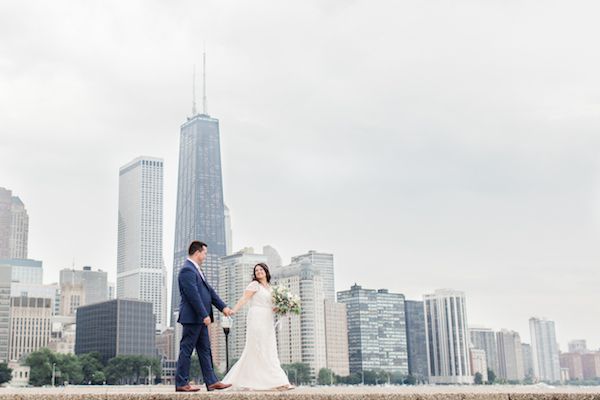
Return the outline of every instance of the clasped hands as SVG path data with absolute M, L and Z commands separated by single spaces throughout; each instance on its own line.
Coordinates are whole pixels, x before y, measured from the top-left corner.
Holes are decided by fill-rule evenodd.
M 229 307 L 225 307 L 222 312 L 225 316 L 230 317 L 234 315 L 234 311 L 230 308 Z M 211 320 L 209 316 L 205 318 L 204 318 L 203 322 L 207 327 L 211 324 Z

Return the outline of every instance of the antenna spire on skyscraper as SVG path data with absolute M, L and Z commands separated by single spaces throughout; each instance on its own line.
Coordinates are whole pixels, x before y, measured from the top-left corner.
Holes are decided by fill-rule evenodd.
M 192 117 L 196 115 L 197 114 L 196 105 L 196 94 L 195 90 L 196 82 L 196 66 L 194 63 L 193 70 L 193 100 L 192 113 Z
M 206 86 L 206 53 L 204 49 L 203 56 L 203 113 L 204 115 L 208 115 L 207 111 L 207 107 Z

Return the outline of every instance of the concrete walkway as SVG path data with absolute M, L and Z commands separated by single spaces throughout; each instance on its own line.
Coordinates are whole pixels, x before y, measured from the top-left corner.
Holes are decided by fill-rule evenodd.
M 27 400 L 31 399 L 48 400 L 152 400 L 183 399 L 202 399 L 217 398 L 221 400 L 233 400 L 267 398 L 271 400 L 286 399 L 295 400 L 357 400 L 362 399 L 385 400 L 553 400 L 600 400 L 600 387 L 551 386 L 543 385 L 515 386 L 404 386 L 365 386 L 301 387 L 291 391 L 281 392 L 241 392 L 229 390 L 209 393 L 204 390 L 193 394 L 175 393 L 173 386 L 71 386 L 59 388 L 0 388 L 0 400 Z

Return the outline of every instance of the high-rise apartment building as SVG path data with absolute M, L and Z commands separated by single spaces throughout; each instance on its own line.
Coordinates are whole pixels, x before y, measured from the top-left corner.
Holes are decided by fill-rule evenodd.
M 497 341 L 499 361 L 499 366 L 498 377 L 507 381 L 521 381 L 525 378 L 521 339 L 520 341 L 520 336 L 517 332 L 504 329 L 497 333 Z
M 320 369 L 327 366 L 323 285 L 321 278 L 321 271 L 319 267 L 311 263 L 310 259 L 302 258 L 299 262 L 273 269 L 272 274 L 272 279 L 274 283 L 288 287 L 292 293 L 300 296 L 301 306 L 301 315 L 292 314 L 281 319 L 280 328 L 277 333 L 278 341 L 278 352 L 281 363 L 286 364 L 300 362 L 308 364 L 314 378 Z
M 536 318 L 530 318 L 529 322 L 531 335 L 534 373 L 535 377 L 539 380 L 549 382 L 557 382 L 561 381 L 561 372 L 560 368 L 558 347 L 556 337 L 554 321 Z
M 311 250 L 304 254 L 292 257 L 292 264 L 301 262 L 302 259 L 306 259 L 314 266 L 319 268 L 321 277 L 323 284 L 323 292 L 325 300 L 335 301 L 336 298 L 334 276 L 334 263 L 333 254 L 327 253 L 323 253 Z
M 470 326 L 469 329 L 469 333 L 471 345 L 475 348 L 484 350 L 486 354 L 487 368 L 493 371 L 497 376 L 499 373 L 499 367 L 497 343 L 496 338 L 496 333 L 490 328 Z
M 391 293 L 386 289 L 373 290 L 363 288 L 355 283 L 349 290 L 337 292 L 338 301 L 346 305 L 348 322 L 348 338 L 350 369 L 350 373 L 361 373 L 367 370 L 376 370 L 381 369 L 390 373 L 408 374 L 408 360 L 404 295 L 396 293 Z
M 467 316 L 465 296 L 463 292 L 446 289 L 441 289 L 432 294 L 424 295 L 426 325 L 426 337 L 428 353 L 429 379 L 430 383 L 456 384 L 473 383 L 473 378 L 470 366 Z

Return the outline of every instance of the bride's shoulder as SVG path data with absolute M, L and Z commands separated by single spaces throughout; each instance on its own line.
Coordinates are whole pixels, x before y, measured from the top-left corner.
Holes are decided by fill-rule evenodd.
M 248 286 L 247 285 L 246 291 L 251 291 L 255 292 L 259 290 L 260 289 L 260 285 L 257 281 L 253 280 L 253 282 L 252 280 Z

